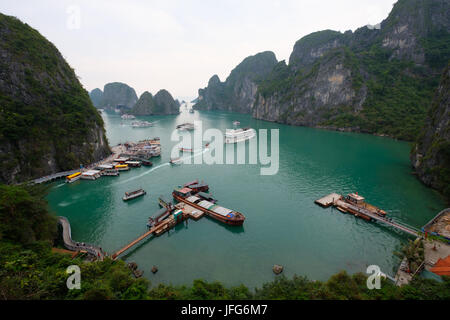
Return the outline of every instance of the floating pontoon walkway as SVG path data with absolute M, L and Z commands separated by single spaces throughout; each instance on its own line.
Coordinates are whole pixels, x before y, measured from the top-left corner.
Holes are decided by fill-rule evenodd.
M 72 251 L 85 251 L 93 256 L 102 261 L 105 255 L 103 251 L 98 247 L 91 244 L 76 242 L 72 240 L 71 233 L 71 229 L 70 224 L 67 218 L 60 216 L 58 219 L 58 223 L 62 226 L 63 230 L 63 238 L 64 244 L 66 248 Z
M 178 203 L 175 207 L 175 209 L 179 209 L 183 211 L 182 220 L 176 221 L 172 215 L 164 220 L 159 224 L 151 228 L 150 230 L 139 237 L 113 254 L 111 257 L 114 261 L 119 256 L 151 235 L 158 236 L 164 233 L 174 227 L 178 223 L 182 221 L 189 219 L 198 220 L 204 216 L 204 212 L 196 209 L 190 206 L 183 203 Z
M 420 231 L 419 229 L 393 220 L 379 215 L 368 210 L 341 200 L 343 196 L 334 193 L 315 201 L 318 204 L 324 207 L 328 207 L 332 205 L 345 209 L 356 216 L 366 216 L 372 220 L 377 221 L 392 227 L 416 237 L 420 236 Z M 330 200 L 334 198 L 335 199 L 330 205 Z

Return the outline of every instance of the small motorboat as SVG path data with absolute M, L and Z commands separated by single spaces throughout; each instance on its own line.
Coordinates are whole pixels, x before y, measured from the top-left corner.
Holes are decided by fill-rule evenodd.
M 142 160 L 141 162 L 143 166 L 152 166 L 153 164 L 151 161 L 147 160 Z
M 170 164 L 175 165 L 181 164 L 182 162 L 182 161 L 181 157 L 177 157 L 179 158 L 174 158 L 172 159 L 171 157 Z
M 123 201 L 128 201 L 139 197 L 142 196 L 146 195 L 146 191 L 142 189 L 140 189 L 133 191 L 129 192 L 125 192 L 125 196 L 123 197 Z
M 181 152 L 192 153 L 195 151 L 191 148 L 187 148 L 181 147 L 179 149 Z
M 238 121 L 234 121 L 233 124 L 235 126 L 239 126 L 240 124 L 240 122 Z

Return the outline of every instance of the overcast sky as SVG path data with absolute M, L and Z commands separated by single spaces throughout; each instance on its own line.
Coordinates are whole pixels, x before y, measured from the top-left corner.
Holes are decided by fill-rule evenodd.
M 368 24 L 377 24 L 386 18 L 396 0 L 208 0 L 125 1 L 113 0 L 0 0 L 0 12 L 17 17 L 37 30 L 48 39 L 53 42 L 76 72 L 85 88 L 89 91 L 97 87 L 102 89 L 105 83 L 118 81 L 126 83 L 134 88 L 139 96 L 146 90 L 154 94 L 161 88 L 169 90 L 175 98 L 187 99 L 196 97 L 198 88 L 204 88 L 212 74 L 218 74 L 223 82 L 232 69 L 246 57 L 267 50 L 274 51 L 278 60 L 288 60 L 295 42 L 303 36 L 316 31 L 327 29 L 340 31 L 353 30 Z

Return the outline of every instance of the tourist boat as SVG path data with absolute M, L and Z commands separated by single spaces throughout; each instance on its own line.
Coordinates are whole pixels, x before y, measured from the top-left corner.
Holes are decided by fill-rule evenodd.
M 126 114 L 124 114 L 120 117 L 124 120 L 129 120 L 136 119 L 136 117 L 132 115 Z
M 242 213 L 219 206 L 216 204 L 209 201 L 205 200 L 200 197 L 196 196 L 192 189 L 188 188 L 182 188 L 178 189 L 175 189 L 172 194 L 175 200 L 179 202 L 183 202 L 197 209 L 202 211 L 209 216 L 214 219 L 226 224 L 234 226 L 242 226 L 245 220 L 245 217 Z
M 142 165 L 145 166 L 152 166 L 153 164 L 151 161 L 147 160 L 141 160 Z
M 120 157 L 115 159 L 112 161 L 123 164 L 124 163 L 127 161 L 131 160 L 130 159 L 129 157 Z
M 72 183 L 80 179 L 81 177 L 82 172 L 81 174 L 81 172 L 77 172 L 73 174 L 66 177 L 66 183 Z
M 190 153 L 194 153 L 198 151 L 193 149 L 191 148 L 187 148 L 181 147 L 178 149 L 182 152 Z M 199 151 L 201 150 L 197 150 Z
M 134 121 L 136 122 L 132 122 L 131 126 L 134 128 L 145 128 L 153 126 L 153 123 L 146 121 Z
M 99 178 L 100 178 L 101 174 L 100 176 L 101 171 L 99 170 L 90 170 L 83 172 L 81 175 L 81 179 L 88 180 L 95 180 Z
M 158 199 L 159 205 L 161 208 L 172 209 L 173 209 L 173 206 L 171 202 L 170 202 L 162 196 L 161 195 Z
M 207 184 L 202 181 L 202 183 L 199 183 L 198 180 L 196 180 L 189 183 L 184 184 L 183 187 L 192 189 L 192 193 L 205 192 L 206 192 L 210 189 L 209 188 L 208 184 Z
M 244 129 L 227 129 L 225 135 L 225 143 L 229 144 L 236 143 L 252 139 L 256 136 L 256 132 L 254 129 L 250 128 L 246 128 Z
M 182 162 L 182 160 L 179 156 L 178 158 L 174 158 L 172 159 L 171 157 L 170 164 L 174 165 L 181 164 Z
M 183 187 L 189 187 L 191 185 L 198 184 L 199 182 L 199 180 L 197 179 L 195 180 L 184 184 Z
M 349 193 L 344 199 L 344 201 L 361 209 L 366 210 L 370 212 L 378 215 L 384 218 L 387 214 L 387 212 L 372 205 L 365 202 L 365 198 L 361 196 L 356 193 Z
M 141 167 L 141 162 L 139 161 L 126 161 L 125 164 L 126 164 L 130 167 Z
M 194 124 L 190 123 L 183 123 L 185 124 L 177 125 L 176 129 L 183 131 L 191 131 L 195 129 L 195 128 Z
M 116 165 L 115 168 L 116 169 L 119 171 L 129 171 L 130 169 L 128 165 L 126 164 L 118 164 L 120 165 Z
M 104 176 L 119 176 L 120 174 L 119 170 L 115 169 L 106 169 L 102 171 L 101 170 L 101 175 Z
M 193 153 L 193 149 L 191 148 L 187 148 L 181 147 L 178 149 L 182 152 Z
M 147 226 L 149 228 L 151 228 L 158 225 L 159 224 L 164 220 L 169 217 L 171 212 L 174 209 L 161 208 L 163 209 L 161 209 L 155 213 L 154 217 L 150 217 L 148 221 Z
M 130 192 L 125 192 L 125 196 L 123 197 L 123 201 L 126 201 L 134 199 L 144 195 L 146 195 L 146 191 L 142 189 L 138 189 L 138 190 Z

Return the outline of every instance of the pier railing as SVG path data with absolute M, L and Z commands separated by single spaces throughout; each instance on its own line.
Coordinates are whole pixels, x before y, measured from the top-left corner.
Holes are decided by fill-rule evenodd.
M 72 251 L 79 251 L 83 250 L 87 252 L 98 259 L 103 260 L 105 255 L 103 251 L 98 247 L 92 244 L 87 243 L 83 243 L 77 242 L 72 239 L 71 233 L 71 229 L 70 224 L 67 218 L 60 216 L 58 219 L 58 223 L 62 226 L 63 230 L 63 238 L 64 244 L 66 248 Z

